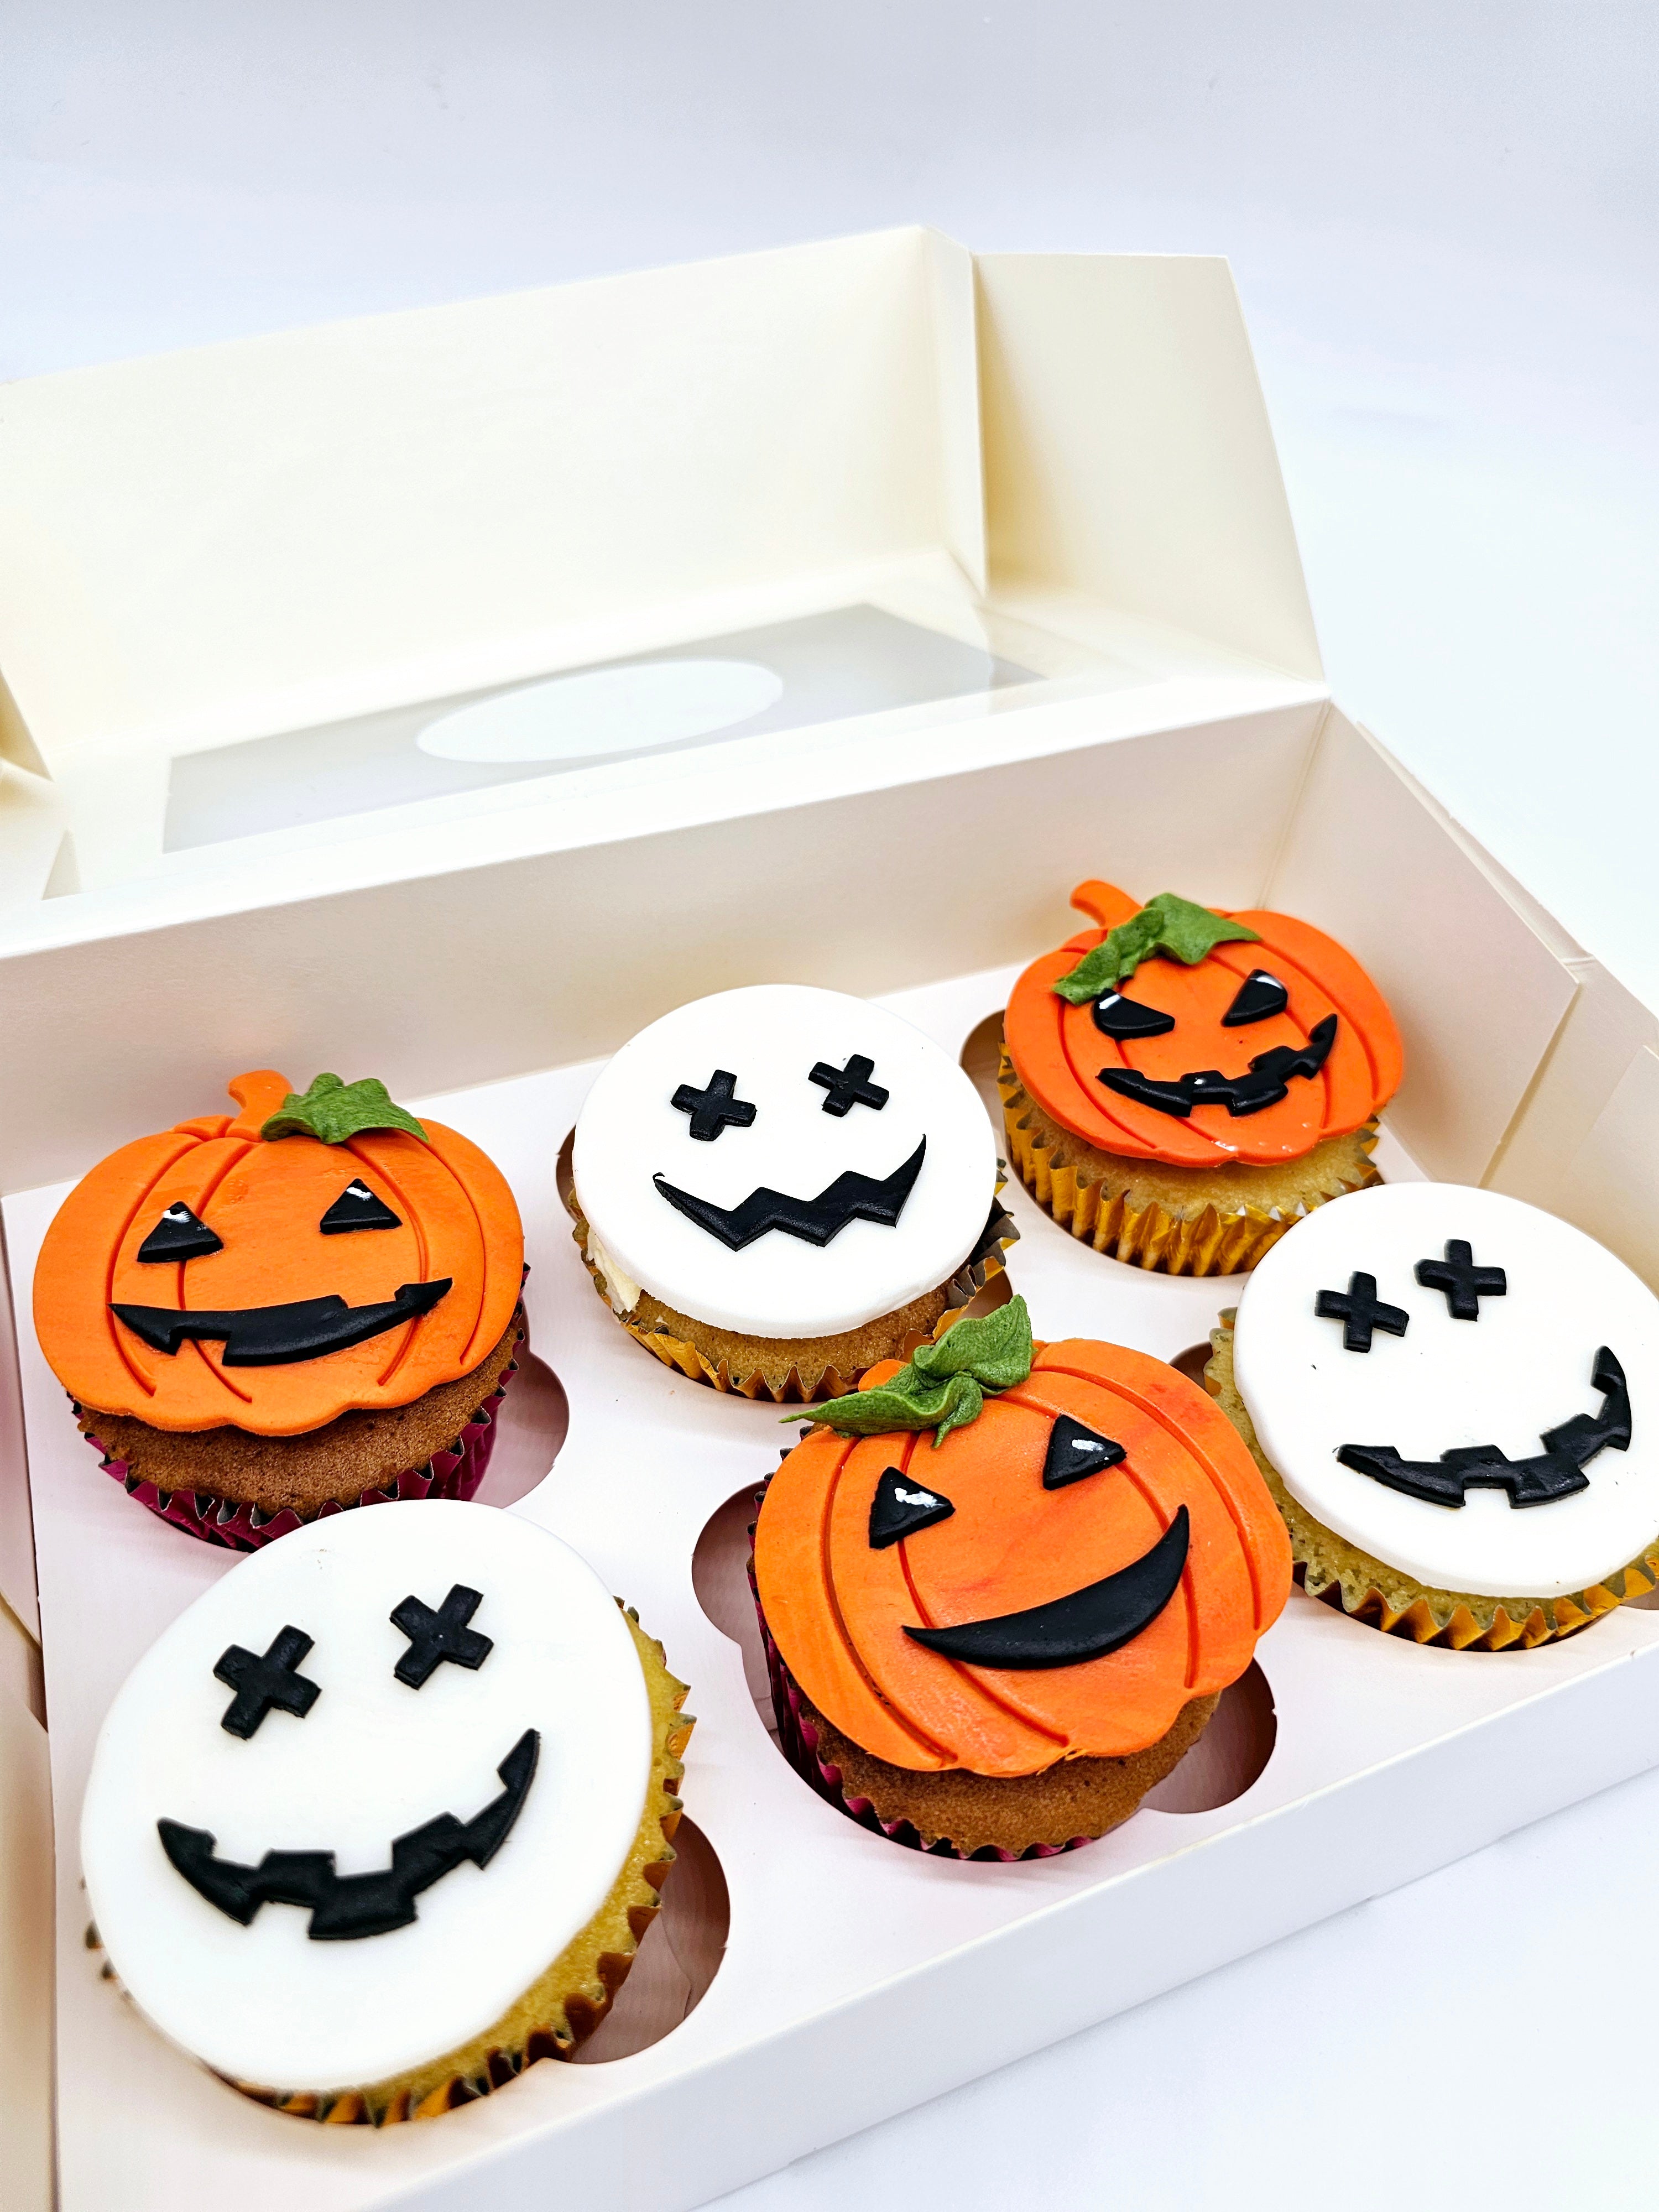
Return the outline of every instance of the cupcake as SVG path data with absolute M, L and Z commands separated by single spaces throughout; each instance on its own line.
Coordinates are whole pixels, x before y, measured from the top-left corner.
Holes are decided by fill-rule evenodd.
M 1290 1549 L 1271 1499 L 1237 1436 L 1204 1392 L 1157 1359 L 1116 1346 L 1076 1340 L 1034 1347 L 1022 1299 L 981 1320 L 963 1317 L 904 1366 L 879 1365 L 788 1454 L 765 1491 L 755 1533 L 753 1572 L 782 1747 L 805 1778 L 842 1811 L 893 1839 L 941 1856 L 1008 1859 L 1045 1855 L 1100 1836 L 1125 1820 L 1191 1747 L 1284 1605 L 1291 1583 Z
M 678 1008 L 635 1036 L 599 1073 L 574 1129 L 570 1203 L 578 1244 L 599 1289 L 635 1340 L 691 1379 L 753 1397 L 811 1401 L 846 1392 L 864 1370 L 929 1333 L 945 1312 L 973 1298 L 1015 1233 L 996 1200 L 1000 1177 L 993 1132 L 971 1080 L 930 1037 L 886 1010 L 842 994 L 801 986 L 762 985 L 720 994 Z
M 1263 909 L 1224 915 L 1164 892 L 1142 908 L 1115 886 L 1091 881 L 1077 887 L 1071 902 L 1098 924 L 1031 964 L 1016 984 L 1007 1009 L 1000 1083 L 1012 1156 L 1031 1193 L 1060 1224 L 1115 1258 L 1172 1273 L 1231 1273 L 1252 1267 L 1291 1223 L 1328 1200 L 1373 1182 L 1376 1116 L 1401 1084 L 1401 1042 L 1387 1005 L 1358 963 L 1330 938 L 1303 921 Z
M 691 1723 L 660 1651 L 570 1548 L 518 1515 L 446 1499 L 317 1522 L 236 1565 L 181 1614 L 139 1662 L 112 1703 L 96 1743 L 82 1817 L 81 1854 L 95 1934 L 114 1977 L 160 2033 L 249 2097 L 319 2122 L 384 2124 L 439 2113 L 501 2086 L 540 2057 L 567 2057 L 606 2011 L 657 1909 L 681 1806 L 674 1793 Z
M 1305 1589 L 1370 1626 L 1453 1649 L 1530 1647 L 1567 1634 L 1654 1585 L 1659 1571 L 1659 1301 L 1628 1267 L 1576 1228 L 1517 1200 L 1486 1189 L 1414 1182 L 1366 1190 L 1319 1210 L 1267 1255 L 1215 1338 L 1208 1383 L 1254 1455 L 1285 1522 Z
M 466 1138 L 394 1105 L 380 1082 L 320 1074 L 301 1097 L 277 1073 L 259 1070 L 229 1084 L 239 1115 L 200 1117 L 123 1146 L 78 1182 L 49 1227 L 34 1277 L 34 1322 L 45 1357 L 72 1400 L 81 1429 L 131 1496 L 193 1535 L 247 1550 L 316 1517 L 384 1498 L 470 1497 L 483 1477 L 495 1437 L 493 1421 L 524 1333 L 522 1231 L 514 1197 L 495 1164 Z

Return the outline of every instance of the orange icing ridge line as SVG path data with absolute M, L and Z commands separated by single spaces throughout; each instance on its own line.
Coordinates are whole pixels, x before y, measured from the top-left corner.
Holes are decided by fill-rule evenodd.
M 836 1467 L 826 1490 L 819 1534 L 823 1588 L 829 1614 L 854 1668 L 872 1697 L 889 1712 L 900 1727 L 921 1748 L 954 1765 L 961 1764 L 953 1747 L 937 1741 L 884 1692 L 870 1672 L 849 1632 L 837 1595 L 830 1555 L 830 1534 L 834 1505 L 846 1468 L 860 1439 L 854 1439 Z M 908 1473 L 909 1456 L 918 1439 L 913 1435 L 905 1435 L 899 1472 Z
M 1069 1747 L 1070 1737 L 1034 1715 L 1024 1712 L 994 1687 L 986 1678 L 988 1671 L 946 1658 L 944 1662 L 981 1696 L 1020 1727 L 1052 1741 L 1062 1753 Z M 897 1548 L 901 1570 L 922 1626 L 939 1626 L 915 1583 L 908 1556 L 907 1540 L 900 1540 Z M 958 1768 L 965 1765 L 958 1751 L 951 1750 L 949 1753 Z
M 349 1139 L 342 1149 L 386 1182 L 401 1207 L 404 1220 L 415 1235 L 419 1280 L 429 1279 L 429 1247 L 419 1208 L 411 1204 L 393 1172 L 357 1149 L 358 1139 Z M 376 1388 L 385 1389 L 414 1346 L 419 1322 L 411 1321 L 397 1332 L 397 1348 L 390 1361 L 376 1377 Z M 467 1371 L 465 1362 L 460 1371 Z
M 115 1273 L 122 1246 L 138 1213 L 148 1200 L 155 1185 L 192 1147 L 188 1142 L 172 1153 L 134 1201 L 109 1245 L 104 1279 L 102 1320 L 118 1357 L 138 1387 L 149 1397 L 157 1395 L 158 1388 L 137 1368 L 122 1338 L 119 1327 L 112 1310 Z

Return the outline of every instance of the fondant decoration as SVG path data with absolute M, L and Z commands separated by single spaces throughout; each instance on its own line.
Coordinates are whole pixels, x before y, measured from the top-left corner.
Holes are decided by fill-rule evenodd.
M 757 1109 L 752 1103 L 736 1098 L 736 1078 L 730 1071 L 717 1068 L 702 1091 L 684 1083 L 672 1093 L 672 1105 L 690 1117 L 690 1133 L 696 1141 L 714 1142 L 726 1126 L 746 1129 L 754 1122 Z
M 1448 1314 L 1455 1319 L 1474 1321 L 1480 1319 L 1481 1297 L 1503 1296 L 1507 1292 L 1506 1270 L 1497 1267 L 1478 1267 L 1474 1264 L 1472 1247 L 1466 1240 L 1454 1239 L 1446 1243 L 1443 1260 L 1419 1259 L 1413 1271 L 1419 1284 L 1444 1292 Z
M 1471 1486 L 1504 1490 L 1513 1508 L 1534 1506 L 1567 1497 L 1589 1486 L 1583 1468 L 1606 1447 L 1627 1451 L 1632 1439 L 1631 1410 L 1624 1370 L 1608 1346 L 1597 1349 L 1591 1380 L 1605 1400 L 1599 1417 L 1579 1413 L 1554 1429 L 1541 1432 L 1543 1453 L 1513 1462 L 1495 1444 L 1454 1446 L 1434 1462 L 1403 1460 L 1392 1446 L 1342 1445 L 1336 1455 L 1342 1464 L 1409 1496 L 1445 1507 L 1462 1508 Z
M 1224 1029 L 1250 1025 L 1286 1011 L 1290 994 L 1283 981 L 1266 970 L 1255 968 L 1240 987 L 1221 1019 Z
M 359 1178 L 355 1178 L 323 1215 L 318 1227 L 323 1235 L 340 1235 L 362 1231 L 386 1231 L 403 1226 L 398 1216 Z
M 1161 893 L 1113 924 L 1102 940 L 1088 950 L 1076 964 L 1053 983 L 1052 989 L 1072 1004 L 1082 1004 L 1132 976 L 1142 962 L 1160 952 L 1192 967 L 1205 960 L 1220 942 L 1259 942 L 1259 933 L 1248 925 L 1170 893 Z
M 1044 1488 L 1058 1489 L 1121 1463 L 1127 1455 L 1124 1447 L 1115 1439 L 1097 1434 L 1068 1415 L 1058 1415 L 1051 1431 L 1042 1473 Z
M 227 1732 L 246 1740 L 254 1735 L 273 1706 L 297 1717 L 304 1717 L 319 1694 L 319 1685 L 296 1672 L 300 1662 L 312 1648 L 313 1639 L 300 1629 L 288 1624 L 279 1632 L 262 1656 L 234 1644 L 227 1648 L 214 1665 L 214 1676 L 237 1692 L 222 1717 L 221 1725 Z
M 231 2080 L 295 2094 L 382 2081 L 462 2046 L 492 2027 L 595 1916 L 635 1847 L 651 1771 L 653 1728 L 646 1684 L 629 1626 L 605 1585 L 568 1547 L 518 1513 L 446 1500 L 391 1504 L 307 1524 L 231 1567 L 164 1631 L 118 1693 L 100 1735 L 86 1793 L 81 1838 L 88 1911 L 119 1981 L 159 2029 Z M 314 1639 L 305 1668 L 321 1690 L 302 1725 L 279 1714 L 244 1741 L 221 1727 L 225 1692 L 211 1670 L 228 1644 L 267 1651 L 283 1625 L 299 1620 Z M 408 1593 L 450 1590 L 479 1590 L 493 1649 L 482 1668 L 440 1664 L 416 1694 L 394 1671 L 410 1640 L 390 1617 Z
M 852 1054 L 841 1071 L 821 1060 L 809 1071 L 809 1081 L 824 1088 L 829 1094 L 823 1102 L 822 1111 L 839 1118 L 845 1117 L 856 1103 L 878 1111 L 887 1104 L 889 1091 L 872 1082 L 875 1063 L 866 1054 Z
M 1323 933 L 1287 915 L 1255 908 L 1227 917 L 1164 897 L 1142 908 L 1115 886 L 1091 880 L 1074 890 L 1072 902 L 1099 924 L 1030 965 L 1014 987 L 1006 1019 L 1006 1048 L 1022 1085 L 1048 1117 L 1103 1152 L 1191 1168 L 1275 1164 L 1305 1156 L 1323 1140 L 1364 1128 L 1397 1089 L 1404 1065 L 1398 1033 L 1383 1000 L 1355 959 Z
M 1109 990 L 1091 1004 L 1094 1025 L 1103 1034 L 1122 1042 L 1167 1034 L 1176 1027 L 1174 1016 L 1125 996 L 1115 990 Z
M 997 1182 L 995 1139 L 978 1094 L 951 1054 L 901 1018 L 869 1001 L 806 986 L 758 984 L 680 1006 L 629 1040 L 599 1074 L 577 1122 L 572 1158 L 577 1206 L 619 1277 L 666 1307 L 708 1326 L 770 1340 L 830 1337 L 894 1313 L 951 1280 L 980 1242 Z M 752 1125 L 700 1143 L 672 1099 L 690 1070 L 736 1070 L 742 1099 L 757 1109 Z M 831 1112 L 839 1085 L 846 1088 L 848 1111 Z
M 282 1074 L 266 1069 L 236 1077 L 229 1087 L 240 1114 L 201 1118 L 122 1146 L 81 1180 L 58 1212 L 44 1243 L 33 1286 L 36 1328 L 48 1363 L 79 1404 L 179 1431 L 232 1425 L 260 1436 L 289 1436 L 319 1428 L 348 1409 L 397 1407 L 474 1370 L 507 1330 L 520 1291 L 523 1247 L 517 1208 L 500 1171 L 470 1140 L 434 1121 L 422 1133 L 378 1127 L 337 1141 L 305 1134 L 262 1137 L 294 1095 Z M 215 1238 L 214 1248 L 169 1271 L 143 1256 L 155 1225 L 180 1206 Z M 356 1209 L 380 1223 L 375 1235 L 339 1234 L 343 1181 Z M 324 1123 L 342 1097 L 365 1091 L 359 1083 L 321 1092 Z M 387 1111 L 356 1097 L 352 1115 Z
M 1431 1589 L 1542 1601 L 1593 1588 L 1650 1547 L 1659 1528 L 1659 1300 L 1622 1262 L 1571 1225 L 1500 1193 L 1431 1183 L 1399 1182 L 1350 1194 L 1316 1209 L 1264 1257 L 1242 1292 L 1233 1341 L 1236 1382 L 1265 1456 L 1307 1514 L 1361 1551 Z M 1405 1334 L 1375 1334 L 1367 1358 L 1355 1358 L 1316 1305 L 1322 1288 L 1364 1274 L 1408 1319 Z M 1506 1295 L 1479 1297 L 1478 1328 L 1453 1316 L 1443 1285 L 1419 1281 L 1419 1260 L 1456 1243 L 1504 1255 Z M 1564 1418 L 1593 1388 L 1603 1395 L 1601 1408 Z
M 948 1517 L 956 1510 L 953 1503 L 940 1492 L 927 1488 L 910 1480 L 897 1468 L 890 1468 L 879 1477 L 871 1506 L 867 1537 L 872 1548 L 881 1549 Z
M 1140 1636 L 1166 1607 L 1179 1584 L 1189 1549 L 1191 1516 L 1183 1504 L 1158 1541 L 1138 1560 L 1085 1588 L 1017 1613 L 938 1628 L 904 1627 L 907 1637 L 945 1657 L 980 1667 L 1031 1670 L 1076 1665 L 1104 1657 Z
M 519 1817 L 538 1765 L 539 1736 L 528 1729 L 496 1770 L 504 1787 L 467 1823 L 446 1812 L 392 1843 L 390 1865 L 381 1871 L 345 1875 L 337 1873 L 333 1850 L 268 1850 L 256 1869 L 217 1857 L 214 1834 L 162 1817 L 156 1825 L 161 1844 L 171 1864 L 210 1905 L 246 1927 L 265 1903 L 282 1903 L 309 1908 L 308 1937 L 319 1941 L 350 1940 L 383 1935 L 416 1920 L 417 1896 L 465 1863 L 487 1868 Z
M 352 1138 L 372 1130 L 396 1130 L 426 1141 L 428 1133 L 421 1122 L 391 1099 L 385 1085 L 377 1079 L 366 1078 L 347 1085 L 336 1073 L 319 1073 L 304 1095 L 287 1092 L 280 1107 L 263 1121 L 259 1133 L 267 1141 L 301 1133 L 332 1145 L 344 1145 Z
M 887 1177 L 878 1180 L 847 1170 L 813 1198 L 803 1199 L 761 1185 L 738 1205 L 726 1209 L 677 1187 L 659 1173 L 653 1179 L 658 1191 L 671 1205 L 736 1252 L 774 1230 L 822 1248 L 857 1219 L 887 1227 L 896 1227 L 923 1164 L 927 1141 L 924 1137 L 909 1157 Z
M 398 1679 L 412 1688 L 421 1689 L 441 1662 L 449 1661 L 476 1672 L 493 1649 L 493 1639 L 467 1626 L 483 1600 L 481 1592 L 460 1584 L 452 1585 L 441 1607 L 434 1611 L 413 1595 L 405 1596 L 392 1612 L 390 1620 L 410 1640 L 410 1647 L 398 1660 L 394 1670 Z
M 1217 1069 L 1188 1071 L 1174 1080 L 1152 1078 L 1133 1068 L 1119 1066 L 1101 1068 L 1098 1080 L 1122 1097 L 1181 1119 L 1189 1115 L 1197 1105 L 1219 1103 L 1236 1118 L 1258 1113 L 1285 1098 L 1291 1078 L 1312 1079 L 1322 1067 L 1337 1036 L 1337 1018 L 1332 1014 L 1316 1023 L 1303 1047 L 1274 1046 L 1251 1059 L 1246 1073 L 1227 1077 Z
M 1069 1756 L 1126 1756 L 1163 1736 L 1188 1700 L 1213 1694 L 1240 1676 L 1288 1594 L 1291 1561 L 1284 1527 L 1248 1451 L 1213 1400 L 1162 1362 L 1120 1346 L 1072 1340 L 1038 1349 L 1028 1371 L 939 1445 L 902 1431 L 849 1438 L 820 1425 L 789 1454 L 768 1489 L 756 1530 L 755 1570 L 761 1606 L 784 1663 L 811 1705 L 868 1753 L 902 1767 L 1011 1776 L 1037 1772 Z M 906 1489 L 950 1499 L 953 1513 L 879 1548 L 870 1543 L 872 1504 L 896 1473 Z M 1091 1480 L 1044 1486 L 1060 1420 L 1123 1448 L 1121 1459 Z M 931 1648 L 910 1631 L 965 1637 L 962 1656 Z M 873 1398 L 895 1372 L 890 1362 L 871 1371 L 864 1395 Z M 962 1322 L 941 1339 L 942 1350 L 971 1325 Z
M 313 1359 L 366 1342 L 428 1312 L 453 1286 L 450 1278 L 436 1281 L 401 1285 L 390 1300 L 355 1308 L 336 1295 L 268 1306 L 222 1310 L 112 1304 L 111 1311 L 148 1346 L 173 1358 L 186 1341 L 219 1341 L 225 1366 L 267 1366 Z
M 888 1431 L 933 1429 L 935 1448 L 954 1430 L 969 1425 L 979 1416 L 987 1392 L 1001 1392 L 1028 1376 L 1035 1352 L 1024 1298 L 1016 1296 L 986 1316 L 959 1318 L 939 1340 L 919 1345 L 907 1364 L 884 1364 L 883 1381 L 831 1401 L 817 1412 L 817 1420 L 846 1434 L 872 1435 Z
M 181 1201 L 170 1206 L 140 1245 L 135 1256 L 139 1264 L 149 1265 L 184 1261 L 222 1250 L 223 1241 Z
M 1346 1292 L 1320 1289 L 1315 1301 L 1315 1311 L 1318 1318 L 1340 1321 L 1344 1323 L 1343 1345 L 1347 1352 L 1369 1354 L 1375 1330 L 1380 1329 L 1396 1337 L 1406 1334 L 1410 1317 L 1403 1309 L 1378 1301 L 1376 1278 L 1361 1269 L 1351 1273 Z

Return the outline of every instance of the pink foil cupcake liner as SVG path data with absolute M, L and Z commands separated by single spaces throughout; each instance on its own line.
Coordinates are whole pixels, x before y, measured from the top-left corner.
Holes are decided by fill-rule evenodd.
M 1083 1835 L 1059 1845 L 1035 1844 L 1018 1853 L 988 1845 L 965 1855 L 944 1838 L 927 1844 L 909 1820 L 883 1821 L 869 1798 L 844 1790 L 841 1769 L 818 1754 L 819 1736 L 804 1694 L 781 1656 L 760 1605 L 750 1554 L 749 1574 L 766 1658 L 780 1746 L 792 1766 L 819 1796 L 863 1827 L 902 1846 L 941 1858 L 1006 1863 L 1061 1855 L 1097 1839 Z
M 88 1434 L 86 1441 L 101 1455 L 104 1471 L 124 1484 L 128 1495 L 166 1522 L 199 1540 L 240 1552 L 252 1552 L 305 1524 L 291 1508 L 267 1516 L 258 1507 L 218 1498 L 208 1493 L 179 1491 L 168 1494 L 130 1472 L 127 1462 L 112 1457 L 96 1435 Z M 425 1465 L 400 1473 L 387 1486 L 368 1489 L 348 1507 L 334 1500 L 325 1502 L 313 1519 L 393 1500 L 434 1498 L 471 1500 L 483 1481 L 495 1447 L 497 1413 L 517 1360 L 505 1370 L 495 1390 L 462 1430 L 455 1449 L 436 1452 Z

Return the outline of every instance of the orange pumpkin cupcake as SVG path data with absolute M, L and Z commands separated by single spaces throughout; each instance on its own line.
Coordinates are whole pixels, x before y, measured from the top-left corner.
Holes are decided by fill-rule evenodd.
M 767 1486 L 755 1534 L 754 1576 L 782 1747 L 805 1780 L 854 1818 L 896 1840 L 944 1856 L 1009 1858 L 1045 1855 L 1100 1836 L 1128 1817 L 1198 1739 L 1225 1688 L 1243 1674 L 1290 1591 L 1291 1548 L 1267 1487 L 1237 1434 L 1204 1391 L 1157 1359 L 1119 1346 L 1078 1340 L 1034 1346 L 1021 1298 L 984 1320 L 962 1319 L 902 1367 L 890 1361 L 868 1373 L 862 1393 L 830 1404 Z
M 46 1358 L 70 1395 L 81 1429 L 131 1496 L 178 1527 L 234 1549 L 251 1549 L 319 1516 L 392 1497 L 470 1497 L 482 1480 L 495 1438 L 494 1420 L 522 1334 L 522 1227 L 511 1191 L 489 1158 L 454 1130 L 415 1120 L 374 1080 L 319 1075 L 302 1097 L 273 1070 L 241 1074 L 228 1086 L 239 1114 L 199 1117 L 127 1145 L 99 1164 L 70 1192 L 46 1233 L 34 1279 L 34 1323 Z
M 1031 1193 L 1060 1224 L 1117 1259 L 1175 1273 L 1232 1273 L 1252 1267 L 1293 1222 L 1324 1201 L 1379 1180 L 1370 1158 L 1378 1115 L 1402 1080 L 1403 1048 L 1389 1009 L 1358 962 L 1324 933 L 1287 915 L 1255 908 L 1225 915 L 1164 892 L 1143 907 L 1113 885 L 1090 880 L 1073 892 L 1072 903 L 1097 924 L 1032 963 L 1018 981 L 1007 1008 L 1000 1083 L 1012 1158 Z

